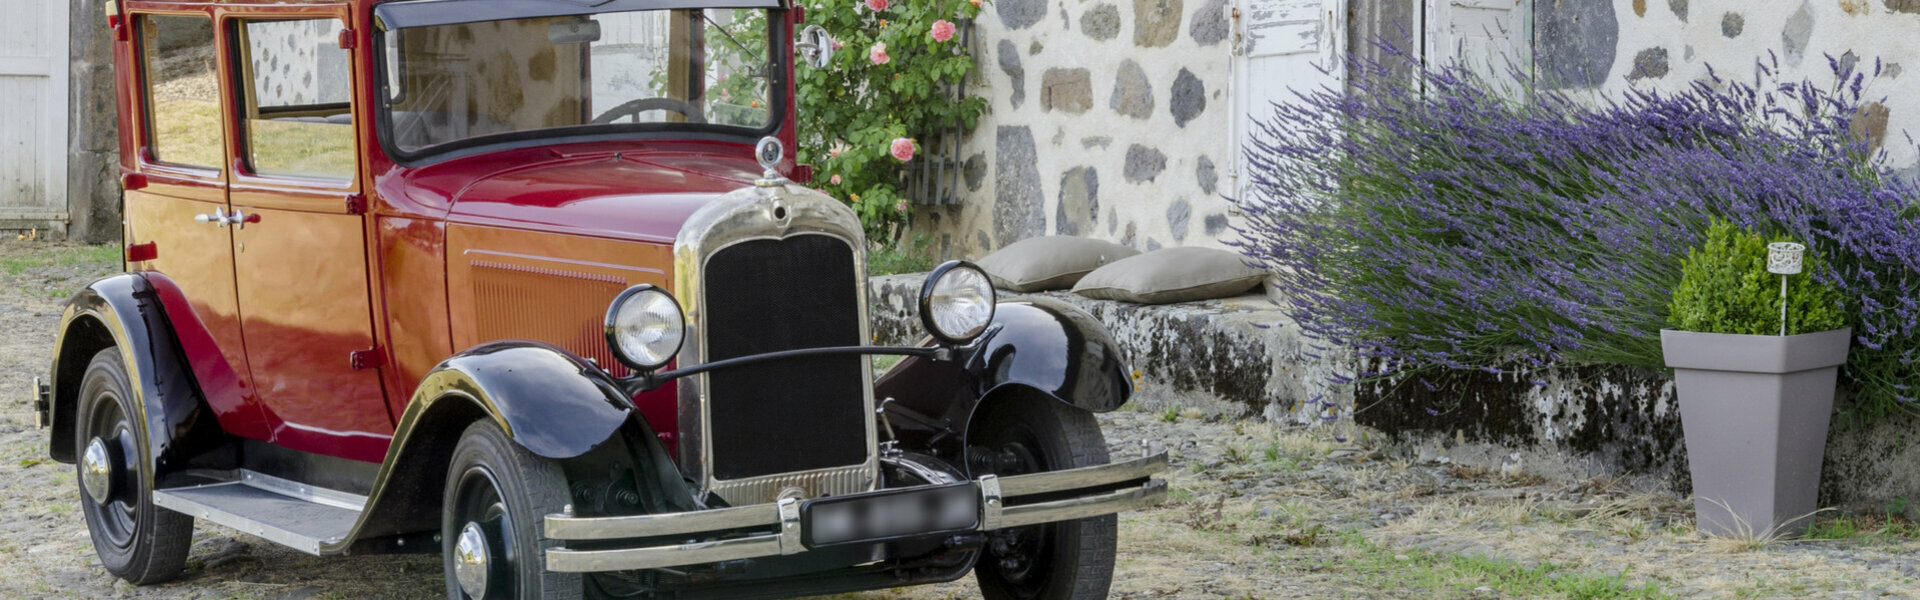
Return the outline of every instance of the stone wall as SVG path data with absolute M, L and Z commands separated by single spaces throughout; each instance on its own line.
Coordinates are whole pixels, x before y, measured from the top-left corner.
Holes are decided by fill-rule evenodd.
M 990 100 L 990 108 L 963 146 L 964 184 L 959 205 L 915 208 L 915 231 L 931 235 L 939 257 L 978 257 L 1009 242 L 1058 232 L 1112 240 L 1142 249 L 1181 245 L 1217 245 L 1227 226 L 1230 113 L 1228 107 L 1230 4 L 1229 0 L 995 0 L 976 22 L 975 55 L 981 67 L 971 91 Z
M 1233 217 L 1225 195 L 1231 193 L 1233 1 L 1227 0 L 997 0 L 976 24 L 976 56 L 981 66 L 972 91 L 991 100 L 989 109 L 961 152 L 965 176 L 960 205 L 916 207 L 913 230 L 931 236 L 939 258 L 975 258 L 1021 238 L 1060 233 L 1109 239 L 1143 250 L 1172 245 L 1219 246 Z M 1756 60 L 1778 54 L 1784 77 L 1833 81 L 1827 55 L 1871 70 L 1877 57 L 1883 70 L 1866 85 L 1868 97 L 1883 98 L 1861 122 L 1860 132 L 1888 151 L 1888 166 L 1920 177 L 1920 159 L 1906 132 L 1920 132 L 1920 75 L 1904 73 L 1920 64 L 1920 0 L 1520 0 L 1533 6 L 1533 71 L 1565 90 L 1602 100 L 1637 85 L 1679 90 L 1706 76 L 1709 64 L 1724 76 L 1752 77 Z M 1419 48 L 1421 0 L 1348 0 L 1347 50 L 1377 57 L 1370 40 L 1383 38 L 1402 47 Z
M 121 190 L 119 180 L 120 161 L 111 35 L 98 2 L 70 2 L 70 21 L 68 119 L 67 148 L 69 152 L 66 179 L 69 219 L 66 234 L 69 238 L 93 243 L 118 242 L 121 236 Z
M 1673 384 L 1665 372 L 1617 367 L 1568 369 L 1499 374 L 1460 372 L 1431 374 L 1420 380 L 1360 385 L 1333 385 L 1335 376 L 1355 372 L 1351 355 L 1317 349 L 1271 300 L 1258 294 L 1220 300 L 1153 306 L 1089 299 L 1064 292 L 1043 294 L 1073 304 L 1102 322 L 1126 351 L 1133 370 L 1135 409 L 1159 412 L 1170 409 L 1340 429 L 1346 435 L 1386 435 L 1412 455 L 1427 459 L 1443 456 L 1464 464 L 1517 469 L 1563 478 L 1624 477 L 1686 493 L 1691 486 Z M 1865 423 L 1851 417 L 1844 397 L 1829 436 L 1820 503 L 1853 511 L 1875 512 L 1904 499 L 1910 504 L 1920 501 L 1920 416 L 1909 415 Z M 871 315 L 877 344 L 914 344 L 924 337 L 915 302 L 925 274 L 874 277 L 870 284 Z
M 1753 78 L 1757 61 L 1777 55 L 1785 79 L 1833 82 L 1830 57 L 1866 70 L 1865 96 L 1883 99 L 1862 122 L 1861 133 L 1888 150 L 1888 166 L 1920 175 L 1914 143 L 1903 132 L 1920 133 L 1920 73 L 1904 73 L 1920 67 L 1920 2 L 1905 0 L 1535 0 L 1535 71 L 1544 77 L 1556 78 L 1569 87 L 1595 90 L 1598 94 L 1615 94 L 1633 85 L 1679 90 L 1708 77 L 1708 65 L 1724 77 Z M 1873 73 L 1876 58 L 1883 63 L 1878 78 Z

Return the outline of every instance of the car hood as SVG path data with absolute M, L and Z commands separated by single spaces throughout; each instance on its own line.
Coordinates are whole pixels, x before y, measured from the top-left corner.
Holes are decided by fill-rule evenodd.
M 473 179 L 452 195 L 449 222 L 559 231 L 600 237 L 672 244 L 683 222 L 697 209 L 720 195 L 747 186 L 758 176 L 759 168 L 747 157 L 699 153 L 606 152 L 589 154 L 549 155 L 550 159 L 511 165 Z

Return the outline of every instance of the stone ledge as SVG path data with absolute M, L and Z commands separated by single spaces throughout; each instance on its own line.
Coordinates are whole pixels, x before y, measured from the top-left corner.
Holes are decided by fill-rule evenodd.
M 1086 298 L 1066 292 L 1023 294 L 1001 291 L 1002 299 L 1042 296 L 1066 302 L 1090 313 L 1104 324 L 1128 353 L 1136 390 L 1135 404 L 1145 409 L 1160 410 L 1174 407 L 1236 417 L 1261 416 L 1271 420 L 1304 423 L 1318 420 L 1312 404 L 1322 400 L 1339 402 L 1328 383 L 1337 361 L 1314 354 L 1278 307 L 1264 295 L 1250 294 L 1227 299 L 1160 305 L 1143 305 Z M 917 299 L 924 273 L 873 277 L 869 285 L 874 341 L 883 344 L 913 344 L 925 338 L 918 317 Z
M 1427 380 L 1333 386 L 1333 375 L 1352 373 L 1350 354 L 1317 352 L 1274 301 L 1258 293 L 1220 300 L 1162 305 L 1143 305 L 1090 299 L 1064 292 L 1021 294 L 1002 292 L 1003 300 L 1042 295 L 1072 304 L 1102 321 L 1128 353 L 1137 392 L 1131 404 L 1139 411 L 1196 410 L 1206 414 L 1318 425 L 1331 408 L 1336 428 L 1358 427 L 1356 435 L 1385 434 L 1418 460 L 1445 458 L 1465 464 L 1527 471 L 1564 479 L 1628 475 L 1686 492 L 1690 487 L 1674 389 L 1667 373 L 1621 367 L 1558 368 L 1526 373 L 1449 372 L 1430 375 Z M 1901 416 L 1862 426 L 1837 415 L 1829 440 L 1821 494 L 1822 505 L 1875 512 L 1905 497 L 1908 505 L 1920 506 L 1920 445 L 1911 441 L 1920 427 L 1920 417 Z M 924 273 L 871 278 L 869 298 L 876 344 L 915 344 L 924 339 L 916 308 Z

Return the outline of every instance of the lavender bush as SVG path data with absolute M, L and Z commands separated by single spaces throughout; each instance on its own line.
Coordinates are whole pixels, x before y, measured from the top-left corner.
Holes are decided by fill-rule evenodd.
M 1292 317 L 1323 345 L 1349 347 L 1378 367 L 1358 376 L 1376 377 L 1426 369 L 1522 370 L 1570 363 L 1663 366 L 1658 339 L 1684 256 L 1717 217 L 1746 229 L 1803 240 L 1829 261 L 1813 277 L 1839 291 L 1858 340 L 1845 373 L 1869 413 L 1915 405 L 1908 382 L 1920 382 L 1920 227 L 1914 183 L 1881 176 L 1867 147 L 1850 133 L 1869 75 L 1833 62 L 1837 86 L 1778 81 L 1776 61 L 1765 61 L 1750 82 L 1714 77 L 1677 93 L 1637 89 L 1609 102 L 1587 103 L 1539 90 L 1525 103 L 1509 101 L 1462 66 L 1406 73 L 1378 62 L 1349 65 L 1354 93 L 1326 90 L 1302 94 L 1257 127 L 1248 155 L 1253 186 L 1238 203 L 1248 218 L 1231 242 L 1277 274 Z

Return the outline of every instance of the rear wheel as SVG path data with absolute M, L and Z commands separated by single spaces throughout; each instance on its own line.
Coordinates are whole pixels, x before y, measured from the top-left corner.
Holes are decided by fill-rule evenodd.
M 193 518 L 152 504 L 151 492 L 152 468 L 128 376 L 117 347 L 109 347 L 94 355 L 83 375 L 77 399 L 75 453 L 82 508 L 96 552 L 108 572 L 137 586 L 173 579 L 183 570 L 191 539 Z
M 467 428 L 453 452 L 445 487 L 442 535 L 447 597 L 453 600 L 533 599 L 570 600 L 582 597 L 581 579 L 578 574 L 548 572 L 544 567 L 544 552 L 558 543 L 544 539 L 544 516 L 562 511 L 570 498 L 559 466 L 518 446 L 491 420 L 482 420 Z
M 1112 577 L 1117 539 L 1117 516 L 1109 515 L 1083 519 L 999 530 L 990 535 L 987 548 L 974 571 L 984 597 L 993 600 L 1089 600 L 1107 597 Z M 1048 398 L 1012 397 L 991 406 L 969 433 L 969 448 L 976 471 L 1005 476 L 1106 464 L 1109 452 L 1093 414 Z

